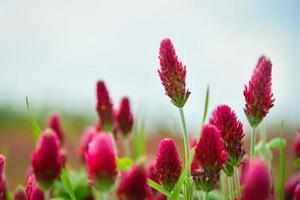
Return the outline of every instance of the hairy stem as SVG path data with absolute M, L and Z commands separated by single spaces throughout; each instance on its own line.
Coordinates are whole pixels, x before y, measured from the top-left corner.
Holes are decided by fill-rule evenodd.
M 208 192 L 203 192 L 203 200 L 208 200 Z
M 252 163 L 254 159 L 255 149 L 255 140 L 256 142 L 255 135 L 255 128 L 253 128 L 251 134 L 250 149 L 250 162 Z
M 237 194 L 237 198 L 240 199 L 241 195 L 241 191 L 240 182 L 238 168 L 237 166 L 232 167 L 234 168 L 234 175 L 235 183 Z
M 184 147 L 185 155 L 185 163 L 187 163 L 189 159 L 189 148 L 190 150 L 189 142 L 189 138 L 187 130 L 186 125 L 184 114 L 183 107 L 179 108 L 180 114 L 183 130 Z M 188 179 L 185 183 L 185 196 L 187 200 L 189 200 L 190 194 L 190 183 Z M 186 177 L 188 177 L 190 172 L 190 170 L 187 170 Z
M 229 199 L 232 200 L 234 199 L 233 192 L 233 183 L 232 179 L 233 181 L 232 177 L 227 177 L 228 185 L 229 195 Z

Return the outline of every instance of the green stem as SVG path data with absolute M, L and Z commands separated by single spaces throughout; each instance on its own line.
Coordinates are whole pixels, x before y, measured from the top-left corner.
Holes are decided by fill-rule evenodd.
M 106 193 L 101 193 L 101 200 L 107 200 L 108 198 L 108 194 Z
M 237 196 L 239 200 L 241 196 L 241 192 L 240 183 L 239 176 L 238 167 L 236 166 L 232 167 L 234 168 L 234 174 L 235 184 L 237 192 Z
M 208 200 L 208 192 L 203 192 L 203 200 Z
M 187 163 L 189 159 L 189 151 L 190 147 L 189 142 L 189 138 L 186 126 L 185 118 L 183 108 L 179 108 L 180 114 L 183 130 L 184 147 L 185 155 L 185 163 Z M 188 200 L 190 199 L 190 184 L 188 179 L 185 183 L 185 198 Z M 186 177 L 188 177 L 190 173 L 190 170 L 187 170 Z
M 179 108 L 180 114 L 183 130 L 184 147 L 185 153 L 185 162 L 186 164 L 189 158 L 189 148 L 190 150 L 189 143 L 189 137 L 187 131 L 185 119 L 184 114 L 183 108 L 181 108 L 183 107 Z
M 233 197 L 233 186 L 232 177 L 227 177 L 228 185 L 229 194 L 230 200 L 231 200 L 235 199 Z
M 130 143 L 129 138 L 130 137 L 126 137 L 124 141 L 123 140 L 124 147 L 123 145 L 124 151 L 124 155 L 125 157 L 129 157 L 130 159 L 130 148 L 129 141 Z
M 255 128 L 253 128 L 251 134 L 250 149 L 250 162 L 252 163 L 254 159 L 255 149 L 255 140 L 256 142 L 255 135 Z
M 50 200 L 50 190 L 46 190 L 48 191 L 44 191 L 45 199 L 46 200 Z
M 203 199 L 202 198 L 202 194 L 200 189 L 198 192 L 197 190 L 197 195 L 199 200 Z

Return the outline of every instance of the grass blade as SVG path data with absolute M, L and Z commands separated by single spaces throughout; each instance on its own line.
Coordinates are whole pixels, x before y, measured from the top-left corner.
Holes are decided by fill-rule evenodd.
M 202 127 L 203 127 L 206 120 L 208 110 L 209 102 L 209 95 L 210 93 L 209 86 L 207 86 L 206 92 L 205 105 L 203 114 L 202 123 Z
M 149 186 L 163 194 L 169 197 L 171 196 L 171 193 L 163 188 L 164 187 L 154 181 L 150 179 L 147 180 Z
M 39 138 L 42 133 L 42 132 L 36 121 L 34 119 L 30 111 L 29 101 L 27 95 L 26 98 L 26 106 L 29 117 L 31 124 L 31 125 L 33 132 L 33 136 L 35 143 L 39 140 Z
M 130 158 L 124 157 L 122 158 L 117 158 L 116 163 L 117 161 L 117 169 L 120 171 L 126 171 L 130 169 L 133 163 L 133 162 Z
M 71 199 L 72 200 L 76 200 L 76 199 L 73 189 L 71 182 L 69 178 L 68 173 L 65 168 L 62 168 L 60 177 L 66 190 L 68 193 Z

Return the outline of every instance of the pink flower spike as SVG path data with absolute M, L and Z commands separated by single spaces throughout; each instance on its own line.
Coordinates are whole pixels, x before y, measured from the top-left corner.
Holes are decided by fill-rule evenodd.
M 228 164 L 234 166 L 239 166 L 240 163 L 245 153 L 245 149 L 243 139 L 244 138 L 243 127 L 242 123 L 237 119 L 236 115 L 232 109 L 229 106 L 225 105 L 219 105 L 214 111 L 210 120 L 210 124 L 214 125 L 220 130 L 224 143 L 224 147 L 227 152 L 229 157 Z
M 117 192 L 119 200 L 152 200 L 152 196 L 151 193 L 150 188 L 147 184 L 147 177 L 145 169 L 141 166 L 135 164 L 129 172 L 124 172 L 121 176 L 119 187 L 117 188 Z
M 213 125 L 204 125 L 202 132 L 200 140 L 196 145 L 195 154 L 195 159 L 196 159 L 192 165 L 191 173 L 196 184 L 197 189 L 201 189 L 206 192 L 210 192 L 211 190 L 215 189 L 217 184 L 219 180 L 220 172 L 223 166 L 227 159 L 227 154 L 224 149 L 224 145 L 221 136 L 220 131 Z
M 36 149 L 33 153 L 31 157 L 31 161 L 33 169 L 33 171 L 37 180 L 38 180 L 39 184 L 42 188 L 46 190 L 50 188 L 55 180 L 59 177 L 62 166 L 61 159 L 60 146 L 59 141 L 57 137 L 51 129 L 47 129 L 47 130 L 43 132 L 39 141 Z
M 98 81 L 97 84 L 97 102 L 96 107 L 100 121 L 101 119 L 102 128 L 106 131 L 112 132 L 114 128 L 114 120 L 113 105 L 109 96 L 109 94 L 105 84 L 103 81 Z
M 87 127 L 82 135 L 80 139 L 80 143 L 78 152 L 80 160 L 84 163 L 85 163 L 85 156 L 87 152 L 89 143 L 93 140 L 94 137 L 97 133 L 97 131 L 95 127 Z
M 48 124 L 47 127 L 51 129 L 57 134 L 58 138 L 60 141 L 60 143 L 63 143 L 65 135 L 64 137 L 64 131 L 61 124 L 60 116 L 58 114 L 54 113 L 53 114 L 49 116 L 48 120 Z
M 166 95 L 170 97 L 173 104 L 179 108 L 184 106 L 190 94 L 190 91 L 186 89 L 186 81 L 185 83 L 186 76 L 186 66 L 183 67 L 181 62 L 179 61 L 177 56 L 173 45 L 170 39 L 166 38 L 161 41 L 160 45 L 159 54 L 160 64 L 160 68 L 158 71 L 161 81 L 165 89 Z
M 272 197 L 272 180 L 270 171 L 266 163 L 262 160 L 256 160 L 250 167 L 249 166 L 247 170 L 242 183 L 244 189 L 244 193 L 242 195 L 242 200 L 264 200 L 268 199 Z
M 244 111 L 247 117 L 250 124 L 253 128 L 257 127 L 269 111 L 274 105 L 274 101 L 273 94 L 271 90 L 272 82 L 272 64 L 269 58 L 263 56 L 259 58 L 258 62 L 251 79 L 247 87 L 245 84 L 245 88 L 243 93 L 245 98 L 246 103 L 245 106 Z
M 286 182 L 285 189 L 285 200 L 293 200 L 294 193 L 297 185 L 300 184 L 300 174 L 297 174 L 293 176 Z
M 131 109 L 129 100 L 127 97 L 123 97 L 125 98 L 122 98 L 119 108 L 119 109 L 117 112 L 116 117 L 118 124 L 119 127 L 123 135 L 126 136 L 129 134 L 132 129 L 133 125 L 133 116 L 131 112 Z
M 18 186 L 18 187 L 14 193 L 13 196 L 13 200 L 28 200 L 28 199 L 25 192 L 23 187 L 22 186 Z
M 117 175 L 116 162 L 116 158 L 113 146 L 113 141 L 111 135 L 107 133 L 103 132 L 94 136 L 92 142 L 90 142 L 88 146 L 88 150 L 85 157 L 86 159 L 86 165 L 87 165 L 89 181 L 100 191 L 104 192 L 108 191 L 115 181 Z
M 159 145 L 159 149 L 156 156 L 156 165 L 157 177 L 159 181 L 167 190 L 171 191 L 175 185 L 179 178 L 181 173 L 182 167 L 181 162 L 179 158 L 178 152 L 173 138 L 166 138 L 162 140 L 161 141 Z

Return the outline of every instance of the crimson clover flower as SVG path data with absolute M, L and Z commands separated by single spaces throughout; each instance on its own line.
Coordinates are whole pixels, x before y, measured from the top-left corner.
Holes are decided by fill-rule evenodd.
M 272 64 L 269 58 L 262 55 L 259 59 L 251 79 L 247 87 L 245 84 L 245 88 L 243 93 L 245 98 L 246 103 L 245 106 L 244 111 L 250 124 L 255 129 L 260 123 L 269 111 L 274 105 L 274 101 L 273 94 L 271 90 L 272 82 Z
M 121 200 L 148 200 L 152 199 L 151 191 L 150 188 L 147 183 L 147 175 L 146 171 L 143 166 L 138 165 L 134 165 L 130 171 L 122 173 L 121 178 L 119 185 L 117 189 L 118 198 Z
M 210 124 L 214 125 L 220 130 L 224 143 L 224 147 L 229 156 L 228 160 L 228 164 L 232 166 L 239 166 L 240 162 L 242 159 L 245 153 L 245 149 L 243 141 L 244 134 L 243 131 L 243 127 L 242 123 L 238 120 L 235 113 L 229 106 L 225 105 L 219 105 L 214 111 L 211 118 L 210 119 Z
M 31 161 L 33 169 L 35 176 L 38 181 L 40 186 L 45 190 L 49 189 L 54 182 L 59 176 L 63 165 L 63 156 L 60 151 L 60 147 L 59 140 L 56 135 L 51 129 L 48 129 L 43 132 L 39 141 L 36 149 L 33 153 L 31 157 Z
M 96 89 L 97 95 L 97 100 L 96 109 L 98 113 L 98 115 L 101 121 L 102 128 L 106 131 L 112 132 L 114 128 L 114 120 L 113 105 L 109 96 L 109 94 L 106 86 L 104 82 L 102 81 L 98 81 L 97 84 L 97 91 Z
M 119 108 L 116 114 L 116 119 L 118 123 L 118 126 L 124 136 L 127 136 L 130 132 L 132 130 L 133 124 L 133 116 L 131 110 L 129 99 L 126 97 L 125 97 L 121 100 Z
M 178 152 L 173 138 L 166 138 L 162 140 L 161 141 L 159 145 L 159 149 L 156 156 L 156 171 L 158 180 L 167 190 L 171 191 L 175 185 L 179 178 L 181 173 L 182 167 L 181 162 L 179 158 Z
M 85 157 L 86 159 L 86 163 L 88 170 L 88 175 L 89 179 L 97 189 L 103 192 L 107 192 L 114 183 L 117 175 L 116 157 L 113 144 L 113 140 L 110 134 L 103 132 L 99 133 L 101 134 L 96 134 L 91 141 L 88 146 L 88 150 Z
M 195 148 L 195 155 L 193 163 L 191 167 L 191 173 L 197 189 L 201 189 L 206 192 L 210 192 L 211 190 L 215 189 L 220 177 L 220 172 L 223 166 L 227 159 L 227 154 L 225 150 L 224 151 L 224 146 L 220 131 L 213 125 L 209 124 L 204 126 L 202 132 L 201 137 Z
M 186 89 L 186 81 L 185 83 L 186 75 L 186 66 L 183 66 L 181 62 L 179 61 L 177 56 L 173 45 L 170 39 L 166 38 L 161 41 L 160 46 L 159 52 L 160 68 L 158 71 L 161 81 L 165 89 L 166 95 L 170 97 L 173 104 L 180 108 L 184 106 L 190 94 L 190 91 Z

